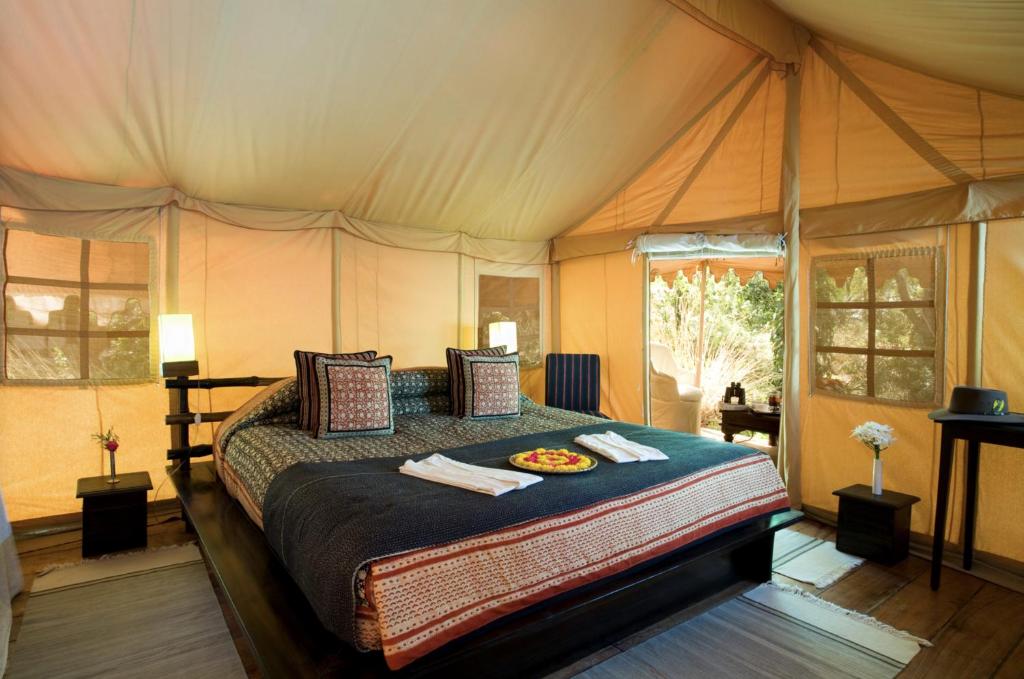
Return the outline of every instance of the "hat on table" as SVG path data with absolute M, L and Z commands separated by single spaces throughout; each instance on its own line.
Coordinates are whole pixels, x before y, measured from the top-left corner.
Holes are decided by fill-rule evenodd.
M 981 387 L 955 386 L 952 392 L 948 408 L 936 410 L 929 414 L 929 418 L 937 422 L 956 421 L 965 421 L 986 422 L 1013 425 L 1024 425 L 1024 414 L 1010 413 L 1006 391 Z

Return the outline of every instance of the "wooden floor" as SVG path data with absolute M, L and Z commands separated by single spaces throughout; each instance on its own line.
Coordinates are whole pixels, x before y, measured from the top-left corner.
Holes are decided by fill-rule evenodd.
M 823 590 L 776 575 L 778 581 L 799 586 L 841 606 L 864 612 L 886 623 L 932 641 L 935 647 L 923 649 L 900 677 L 996 677 L 1003 679 L 1024 677 L 1024 595 L 952 569 L 944 569 L 941 589 L 933 593 L 928 586 L 928 562 L 913 556 L 895 567 L 884 567 L 869 562 L 835 584 Z M 47 565 L 80 561 L 80 532 L 71 532 L 18 540 L 27 590 L 36 572 Z M 557 675 L 566 678 L 617 654 L 715 605 L 721 597 L 662 621 L 594 655 Z M 193 541 L 176 514 L 164 512 L 150 515 L 149 547 L 182 544 Z M 249 676 L 258 677 L 258 673 L 238 629 L 218 592 L 226 618 Z M 821 524 L 806 520 L 794 529 L 826 539 L 834 539 L 834 530 Z M 23 593 L 14 600 L 13 645 L 16 641 L 28 596 Z

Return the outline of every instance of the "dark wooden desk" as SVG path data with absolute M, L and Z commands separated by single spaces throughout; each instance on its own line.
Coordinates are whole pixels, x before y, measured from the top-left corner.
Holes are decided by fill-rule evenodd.
M 955 450 L 955 440 L 960 439 L 967 441 L 967 465 L 965 486 L 963 567 L 966 571 L 972 569 L 978 489 L 980 445 L 986 443 L 1013 447 L 1024 448 L 1024 425 L 1005 425 L 995 422 L 947 421 L 941 423 L 941 439 L 940 462 L 935 511 L 935 519 L 932 558 L 931 589 L 938 590 L 940 583 L 944 544 L 944 537 L 951 476 Z
M 769 436 L 769 444 L 773 446 L 777 445 L 780 423 L 780 414 L 759 413 L 749 410 L 721 410 L 722 422 L 721 426 L 725 442 L 732 442 L 734 435 L 743 431 L 754 431 L 764 433 Z

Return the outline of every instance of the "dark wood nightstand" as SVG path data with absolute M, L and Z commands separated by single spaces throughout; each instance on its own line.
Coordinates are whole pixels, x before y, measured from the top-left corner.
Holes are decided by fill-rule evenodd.
M 108 475 L 78 479 L 77 497 L 83 499 L 82 557 L 86 558 L 127 549 L 147 547 L 147 491 L 153 488 L 148 472 L 134 472 L 120 475 L 120 482 L 116 484 L 107 484 Z
M 920 500 L 917 496 L 883 490 L 882 495 L 873 495 L 870 486 L 860 484 L 834 491 L 834 495 L 840 497 L 836 543 L 838 550 L 885 564 L 894 564 L 908 557 L 911 510 L 911 506 Z

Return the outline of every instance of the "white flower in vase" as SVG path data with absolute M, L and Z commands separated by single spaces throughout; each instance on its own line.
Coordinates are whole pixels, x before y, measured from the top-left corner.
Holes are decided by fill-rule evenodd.
M 852 429 L 851 437 L 858 439 L 866 446 L 874 451 L 876 458 L 879 458 L 881 452 L 889 447 L 896 441 L 893 428 L 890 426 L 872 421 L 868 421 Z
M 860 441 L 874 452 L 874 457 L 872 491 L 873 495 L 882 495 L 882 462 L 879 454 L 893 444 L 896 440 L 892 427 L 872 421 L 868 421 L 854 428 L 850 436 Z

